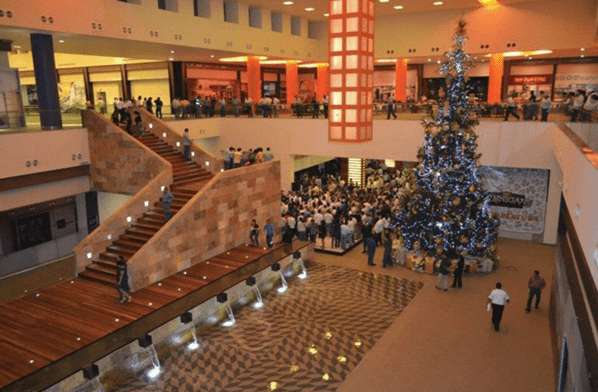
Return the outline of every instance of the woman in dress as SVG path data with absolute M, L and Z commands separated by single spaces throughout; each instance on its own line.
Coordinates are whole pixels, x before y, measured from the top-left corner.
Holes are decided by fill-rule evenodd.
M 127 302 L 131 302 L 132 299 L 128 292 L 130 291 L 130 287 L 128 281 L 127 263 L 125 261 L 122 255 L 118 257 L 117 265 L 116 282 L 116 288 L 119 294 L 121 303 Z

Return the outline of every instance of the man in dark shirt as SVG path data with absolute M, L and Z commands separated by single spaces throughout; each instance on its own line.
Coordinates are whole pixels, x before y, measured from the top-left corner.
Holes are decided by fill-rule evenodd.
M 454 280 L 452 286 L 454 288 L 458 287 L 459 288 L 463 287 L 462 286 L 462 277 L 464 269 L 464 264 L 465 262 L 464 257 L 466 253 L 464 250 L 462 253 L 458 255 L 458 261 L 457 266 L 454 272 Z
M 534 295 L 536 298 L 535 309 L 538 309 L 541 296 L 541 291 L 546 285 L 545 281 L 540 275 L 539 271 L 535 270 L 533 275 L 530 278 L 528 282 L 529 291 L 529 295 L 525 311 L 528 313 L 531 311 L 531 305 Z

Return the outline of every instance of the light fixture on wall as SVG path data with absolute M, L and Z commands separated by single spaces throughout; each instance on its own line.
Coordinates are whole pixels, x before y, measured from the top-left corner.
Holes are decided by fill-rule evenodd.
M 91 252 L 87 253 L 87 259 L 91 259 L 93 256 Z
M 166 138 L 167 136 L 166 132 L 163 132 L 162 135 L 163 138 Z
M 128 223 L 132 222 L 132 217 L 130 216 L 129 215 L 126 219 L 126 220 Z
M 144 203 L 144 206 L 147 207 L 149 206 L 149 201 L 146 200 Z

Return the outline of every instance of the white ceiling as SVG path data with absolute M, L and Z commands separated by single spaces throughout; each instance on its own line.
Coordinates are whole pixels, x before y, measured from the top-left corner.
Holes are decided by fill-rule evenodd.
M 388 0 L 388 2 L 382 2 L 376 0 L 375 16 L 380 16 L 395 15 L 407 13 L 432 12 L 445 10 L 464 9 L 482 7 L 481 3 L 477 0 L 442 0 L 443 4 L 439 6 L 432 4 L 437 0 Z M 326 20 L 324 14 L 329 12 L 328 5 L 330 0 L 292 0 L 294 4 L 290 5 L 284 5 L 285 0 L 243 0 L 242 2 L 251 6 L 264 8 L 289 14 L 295 16 L 299 16 L 311 20 Z M 498 0 L 500 4 L 506 5 L 547 0 Z M 401 11 L 393 8 L 400 5 L 404 7 Z M 315 11 L 305 11 L 305 8 L 315 8 Z M 563 0 L 566 1 L 576 1 L 574 0 Z

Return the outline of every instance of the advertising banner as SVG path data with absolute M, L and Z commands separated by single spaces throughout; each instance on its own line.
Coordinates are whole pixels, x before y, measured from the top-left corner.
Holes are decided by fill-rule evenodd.
M 500 229 L 515 232 L 537 234 L 543 234 L 549 176 L 549 170 L 539 169 L 527 169 L 484 166 L 481 171 L 484 188 L 492 194 L 490 205 L 491 211 L 498 215 L 501 223 Z

